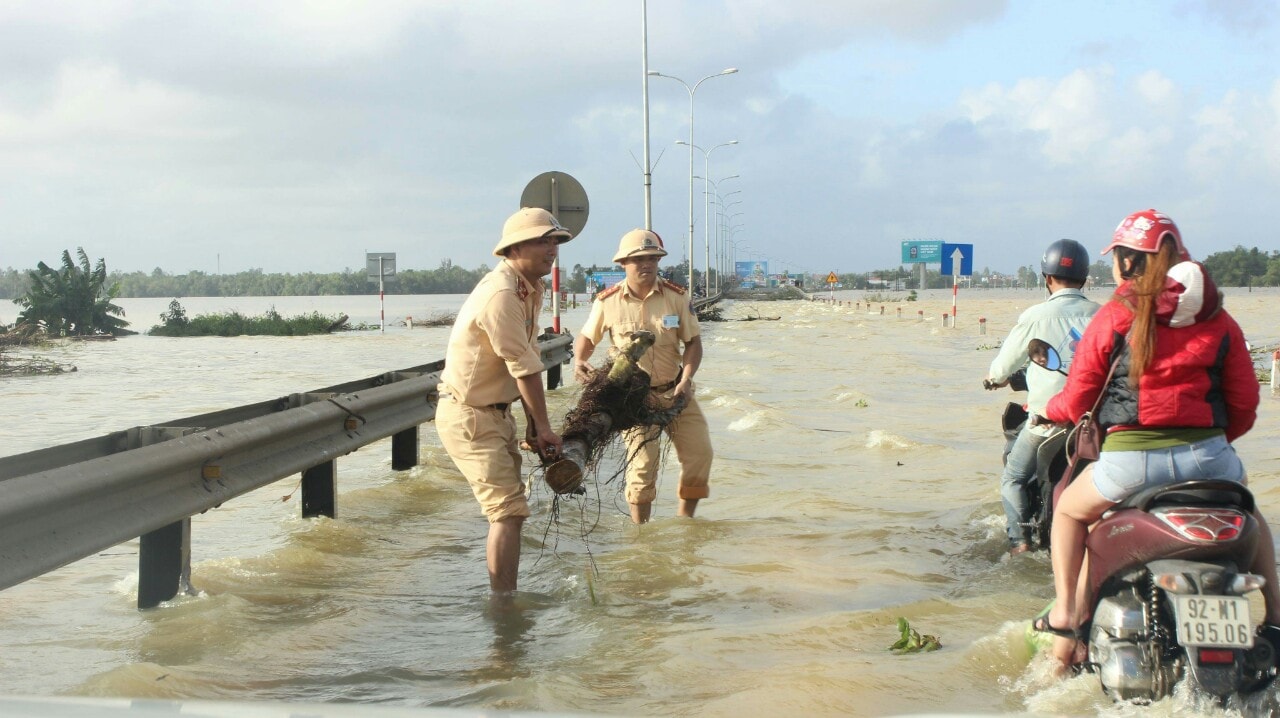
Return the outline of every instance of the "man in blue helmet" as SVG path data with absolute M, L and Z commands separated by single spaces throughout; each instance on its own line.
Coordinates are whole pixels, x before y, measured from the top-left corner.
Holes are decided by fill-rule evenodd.
M 1070 239 L 1060 239 L 1050 244 L 1042 258 L 1042 271 L 1049 294 L 1047 301 L 1029 308 L 1022 313 L 1004 341 L 998 354 L 991 364 L 984 385 L 991 389 L 1007 386 L 1011 376 L 1020 370 L 1026 369 L 1027 409 L 1030 414 L 1042 414 L 1049 399 L 1059 392 L 1065 384 L 1067 375 L 1029 363 L 1028 344 L 1031 339 L 1041 339 L 1057 349 L 1065 366 L 1069 366 L 1076 344 L 1099 305 L 1083 296 L 1082 289 L 1088 278 L 1090 259 L 1087 250 L 1079 243 Z M 1036 451 L 1054 428 L 1050 425 L 1032 427 L 1028 421 L 1019 432 L 1007 456 L 1001 480 L 1000 492 L 1006 515 L 1010 555 L 1021 554 L 1030 548 L 1025 526 L 1031 518 L 1027 492 L 1029 482 L 1036 476 Z

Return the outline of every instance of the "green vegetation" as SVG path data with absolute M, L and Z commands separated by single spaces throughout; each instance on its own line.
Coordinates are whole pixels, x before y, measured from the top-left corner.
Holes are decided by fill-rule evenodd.
M 119 285 L 114 283 L 109 285 L 105 262 L 101 257 L 91 269 L 89 259 L 82 247 L 77 249 L 78 262 L 73 261 L 69 251 L 63 250 L 61 268 L 56 270 L 41 261 L 36 269 L 28 272 L 27 290 L 13 301 L 23 308 L 16 324 L 40 326 L 51 336 L 86 336 L 98 334 L 118 335 L 132 333 L 124 329 L 129 323 L 122 319 L 125 311 L 111 301 L 118 297 Z
M 1268 254 L 1256 248 L 1246 250 L 1238 244 L 1233 251 L 1209 255 L 1203 262 L 1216 283 L 1220 286 L 1280 286 L 1280 251 L 1273 251 Z
M 159 315 L 164 324 L 152 327 L 149 333 L 154 336 L 178 337 L 199 336 L 301 336 L 329 333 L 341 328 L 347 318 L 322 315 L 317 312 L 285 318 L 272 308 L 262 315 L 254 317 L 244 315 L 236 311 L 206 315 L 188 318 L 185 310 L 175 298 L 166 312 Z
M 330 273 L 268 274 L 257 268 L 232 274 L 210 274 L 198 270 L 176 275 L 157 268 L 150 272 L 111 272 L 105 279 L 119 286 L 117 297 L 153 298 L 190 296 L 213 297 L 251 296 L 337 296 L 366 295 L 377 292 L 377 285 L 368 281 L 364 270 L 346 270 Z M 462 269 L 445 258 L 435 270 L 401 269 L 394 280 L 385 285 L 387 294 L 467 294 L 491 268 L 483 265 L 473 270 Z M 29 289 L 30 281 L 25 273 L 11 268 L 0 271 L 0 299 L 19 297 Z M 586 290 L 586 275 L 590 272 L 617 270 L 613 265 L 603 267 L 575 265 L 565 276 L 563 290 L 583 294 Z
M 154 297 L 197 296 L 220 297 L 243 296 L 344 296 L 377 293 L 377 284 L 368 282 L 364 270 L 355 271 L 350 269 L 332 273 L 266 274 L 259 268 L 233 274 L 210 274 L 198 271 L 175 275 L 157 268 L 151 272 L 110 273 L 106 279 L 118 286 L 117 297 Z M 455 266 L 446 258 L 436 270 L 400 270 L 396 279 L 385 286 L 388 294 L 467 294 L 490 268 L 483 266 L 475 270 L 466 270 Z M 9 269 L 0 271 L 0 298 L 16 298 L 28 290 L 30 282 L 25 273 Z
M 888 303 L 906 301 L 917 301 L 917 294 L 915 290 L 911 290 L 908 294 L 904 295 L 898 294 L 886 294 L 878 292 L 867 295 L 861 300 L 869 304 L 874 303 Z
M 4 346 L 0 346 L 0 377 L 11 376 L 26 376 L 59 374 L 78 371 L 74 365 L 62 364 L 50 359 L 36 355 L 12 356 Z
M 938 637 L 926 634 L 922 635 L 910 626 L 906 618 L 901 617 L 897 618 L 897 627 L 900 634 L 900 639 L 888 648 L 895 653 L 915 653 L 939 650 L 942 646 Z

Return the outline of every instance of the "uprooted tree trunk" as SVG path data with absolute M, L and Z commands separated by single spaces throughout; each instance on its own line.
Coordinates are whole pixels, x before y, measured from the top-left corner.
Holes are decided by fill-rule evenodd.
M 638 331 L 631 335 L 628 342 L 618 350 L 609 370 L 597 369 L 585 387 L 576 408 L 567 415 L 564 429 L 561 433 L 563 444 L 560 457 L 545 468 L 545 480 L 557 494 L 572 493 L 581 486 L 584 474 L 597 461 L 612 436 L 633 427 L 643 425 L 665 426 L 673 421 L 688 401 L 682 396 L 670 407 L 659 406 L 651 397 L 649 375 L 638 366 L 637 361 L 656 341 L 652 332 Z

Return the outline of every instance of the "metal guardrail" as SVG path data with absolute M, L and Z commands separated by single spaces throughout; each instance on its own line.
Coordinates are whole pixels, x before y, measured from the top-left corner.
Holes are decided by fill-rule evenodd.
M 438 395 L 436 387 L 445 362 L 437 362 L 273 400 L 149 426 L 136 427 L 71 444 L 0 458 L 0 589 L 7 588 L 120 543 L 141 537 L 139 607 L 151 607 L 189 587 L 190 517 L 295 473 L 303 472 L 303 515 L 333 515 L 335 459 L 391 435 L 394 469 L 405 469 L 417 464 L 418 426 L 434 418 Z M 550 389 L 559 384 L 560 365 L 571 360 L 571 335 L 540 336 L 540 347 Z

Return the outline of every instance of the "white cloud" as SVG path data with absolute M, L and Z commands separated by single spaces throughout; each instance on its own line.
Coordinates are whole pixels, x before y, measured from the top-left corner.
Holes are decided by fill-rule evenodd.
M 567 263 L 605 261 L 619 234 L 639 222 L 642 171 L 639 3 L 574 0 L 539 5 L 482 0 L 463 2 L 296 3 L 270 0 L 183 4 L 106 1 L 80 3 L 0 3 L 0 224 L 7 228 L 0 265 L 28 266 L 82 243 L 114 268 L 211 269 L 218 250 L 224 269 L 320 270 L 356 263 L 362 243 L 400 252 L 405 266 L 434 266 L 444 256 L 466 267 L 488 262 L 494 234 L 529 178 L 550 168 L 571 173 L 586 185 L 593 209 L 586 233 L 567 250 Z M 1027 240 L 1018 227 L 1042 226 L 1064 236 L 1110 226 L 1135 206 L 1192 207 L 1208 216 L 1227 201 L 1267 201 L 1280 190 L 1280 80 L 1220 71 L 1208 82 L 1123 30 L 1061 27 L 1035 49 L 1046 61 L 1032 74 L 953 66 L 1003 41 L 1024 49 L 1037 7 L 984 3 L 650 0 L 650 67 L 692 80 L 730 65 L 742 70 L 699 89 L 695 141 L 706 146 L 736 138 L 741 144 L 713 155 L 713 177 L 738 174 L 747 231 L 793 264 L 875 268 L 897 263 L 895 237 L 902 232 L 987 242 L 984 257 L 1015 257 Z M 688 229 L 688 158 L 672 141 L 688 137 L 688 96 L 667 79 L 650 83 L 654 226 L 677 246 Z M 1200 44 L 1194 69 L 1271 67 L 1270 58 L 1215 57 Z M 1105 50 L 1084 66 L 1070 63 L 1084 39 Z M 814 92 L 796 91 L 797 74 L 811 73 Z M 1206 31 L 1189 25 L 1182 30 L 1199 42 Z M 871 57 L 848 50 L 875 46 Z

